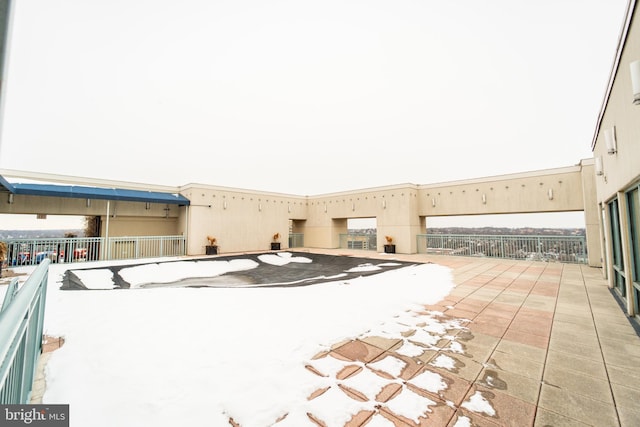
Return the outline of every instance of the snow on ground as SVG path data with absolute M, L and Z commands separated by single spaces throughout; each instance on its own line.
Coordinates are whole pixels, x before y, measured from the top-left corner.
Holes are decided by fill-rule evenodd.
M 67 265 L 50 266 L 45 334 L 65 337 L 65 345 L 53 353 L 46 369 L 47 388 L 43 399 L 44 403 L 70 403 L 73 426 L 92 426 L 227 426 L 230 416 L 244 427 L 272 425 L 285 414 L 291 414 L 277 425 L 311 425 L 304 412 L 313 404 L 314 414 L 323 414 L 336 423 L 372 403 L 344 399 L 333 386 L 319 398 L 307 401 L 309 395 L 326 384 L 327 379 L 312 373 L 305 367 L 317 353 L 344 339 L 369 334 L 401 337 L 402 323 L 409 325 L 415 321 L 407 311 L 442 300 L 453 287 L 450 269 L 432 264 L 421 264 L 388 271 L 354 280 L 288 288 L 142 288 L 113 291 L 104 272 L 84 277 L 83 282 L 92 281 L 92 288 L 103 290 L 60 291 L 60 281 Z M 139 284 L 165 282 L 182 275 L 187 263 L 166 263 L 120 270 Z M 405 388 L 403 398 L 393 403 L 411 419 L 420 416 L 412 408 L 434 404 Z M 315 367 L 331 376 L 340 369 L 341 361 L 327 357 L 313 361 Z M 399 362 L 390 359 L 371 366 L 382 371 L 396 372 Z M 371 375 L 360 378 L 366 391 L 376 390 L 382 385 Z M 429 388 L 438 389 L 442 385 L 435 376 L 416 379 Z M 225 269 L 260 268 L 240 259 Z M 260 261 L 281 266 L 282 260 L 269 257 Z M 413 337 L 428 347 L 432 340 L 427 336 Z M 372 425 L 389 425 L 379 417 L 371 420 Z M 281 257 L 288 262 L 305 262 Z
M 258 256 L 259 260 L 265 263 L 280 266 L 285 265 L 292 262 L 303 263 L 311 263 L 312 261 L 310 258 L 298 256 L 292 256 L 292 254 L 287 252 L 282 252 L 275 254 L 265 254 Z
M 7 282 L 8 283 L 4 283 L 0 284 L 0 305 L 1 305 L 7 291 L 9 283 Z
M 483 412 L 490 416 L 495 416 L 495 409 L 491 405 L 485 398 L 480 391 L 476 391 L 474 395 L 470 397 L 468 401 L 463 402 L 461 406 L 467 409 L 478 413 Z

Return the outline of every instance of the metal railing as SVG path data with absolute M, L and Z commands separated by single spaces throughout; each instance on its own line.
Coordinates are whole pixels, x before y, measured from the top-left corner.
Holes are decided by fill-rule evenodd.
M 10 282 L 6 290 L 4 297 L 2 306 L 0 308 L 0 312 L 4 311 L 9 305 L 13 300 L 18 290 L 18 279 L 14 277 Z
M 44 259 L 18 291 L 16 282 L 12 287 L 11 292 L 7 291 L 0 315 L 0 404 L 24 404 L 28 403 L 40 353 L 42 348 L 42 337 L 45 305 L 48 276 L 49 259 Z
M 377 234 L 372 234 L 349 233 L 347 234 L 340 234 L 339 237 L 340 242 L 339 245 L 340 248 L 350 249 L 377 250 Z
M 41 239 L 9 239 L 4 242 L 7 244 L 7 252 L 6 257 L 8 266 L 31 265 L 36 265 L 45 259 L 49 259 L 52 263 L 82 261 L 99 259 L 100 249 L 102 238 L 43 238 Z
M 288 247 L 291 248 L 300 247 L 304 247 L 304 234 L 302 233 L 289 233 L 288 242 Z
M 186 254 L 186 239 L 182 236 L 134 236 L 132 237 L 116 237 L 107 239 L 107 257 L 103 259 L 115 260 L 128 259 L 135 259 L 155 257 L 181 256 Z
M 53 263 L 61 263 L 103 260 L 131 259 L 172 256 L 181 256 L 186 254 L 186 240 L 184 236 L 135 236 L 131 237 L 114 237 L 110 238 L 94 237 L 30 239 L 6 239 L 7 249 L 6 261 L 8 266 L 37 265 L 46 258 Z
M 579 263 L 587 264 L 586 236 L 508 235 L 491 235 L 426 234 L 417 236 L 417 243 L 418 253 L 466 256 L 480 256 L 500 258 L 521 259 L 551 262 Z

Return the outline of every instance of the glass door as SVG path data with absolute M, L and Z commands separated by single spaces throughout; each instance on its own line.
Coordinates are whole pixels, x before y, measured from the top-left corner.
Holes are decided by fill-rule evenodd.
M 627 193 L 627 200 L 629 208 L 629 230 L 631 246 L 631 256 L 632 274 L 630 275 L 633 284 L 632 289 L 633 294 L 632 297 L 633 311 L 636 315 L 640 314 L 640 192 L 638 186 Z
M 612 261 L 614 273 L 613 279 L 615 287 L 621 296 L 626 299 L 626 285 L 622 247 L 618 200 L 616 199 L 609 203 L 610 216 L 611 220 L 612 256 Z

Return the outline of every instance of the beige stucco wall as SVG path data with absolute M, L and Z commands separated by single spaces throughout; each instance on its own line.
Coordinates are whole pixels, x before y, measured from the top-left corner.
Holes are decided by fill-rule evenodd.
M 464 181 L 419 186 L 419 214 L 423 216 L 479 215 L 491 214 L 572 211 L 582 211 L 584 207 L 584 200 L 581 175 L 581 165 L 570 167 L 475 179 Z
M 110 217 L 108 221 L 108 233 L 109 237 L 135 236 L 171 236 L 180 235 L 178 224 L 179 220 L 175 217 L 165 218 L 137 217 L 118 216 L 116 217 Z M 101 216 L 101 236 L 107 236 L 107 220 L 105 216 Z
M 430 227 L 428 217 L 442 216 L 478 215 L 584 211 L 590 266 L 601 266 L 600 242 L 598 223 L 598 208 L 595 195 L 595 184 L 592 158 L 570 167 L 527 172 L 455 182 L 425 185 L 419 186 L 418 205 L 418 214 L 425 219 L 426 227 Z
M 596 183 L 593 160 L 589 159 L 582 162 L 581 178 L 584 203 L 585 228 L 587 239 L 587 246 L 589 261 L 589 265 L 595 267 L 602 267 L 604 256 L 602 252 L 602 237 L 600 227 L 601 221 L 600 217 L 601 213 L 597 200 L 596 189 Z
M 204 254 L 207 235 L 216 236 L 221 252 L 260 251 L 269 249 L 272 235 L 277 232 L 282 235 L 282 247 L 286 249 L 290 220 L 294 220 L 292 232 L 303 233 L 305 246 L 320 248 L 339 248 L 341 234 L 347 234 L 347 220 L 351 218 L 376 218 L 378 248 L 382 249 L 386 236 L 391 236 L 398 253 L 416 253 L 416 235 L 425 233 L 429 216 L 585 211 L 585 222 L 590 243 L 590 265 L 600 265 L 599 233 L 592 160 L 584 163 L 569 167 L 430 185 L 404 184 L 313 196 L 296 196 L 193 184 L 185 187 L 180 192 L 193 202 L 187 211 L 188 254 Z M 594 205 L 585 208 L 585 198 Z
M 91 206 L 87 206 L 86 199 L 77 199 L 50 197 L 19 195 L 13 195 L 13 203 L 9 203 L 8 198 L 8 193 L 3 193 L 0 199 L 0 213 L 5 214 L 37 214 L 60 215 L 90 215 L 94 216 L 106 213 L 106 201 L 91 201 Z
M 609 286 L 613 288 L 613 276 L 611 234 L 611 217 L 606 205 L 614 199 L 618 199 L 619 209 L 619 219 L 622 247 L 623 268 L 626 279 L 626 295 L 632 295 L 633 272 L 630 223 L 628 218 L 627 191 L 640 184 L 640 105 L 634 105 L 630 69 L 630 63 L 640 59 L 640 15 L 636 12 L 628 15 L 628 31 L 619 49 L 608 92 L 604 100 L 592 147 L 594 159 L 601 158 L 603 174 L 595 177 L 597 203 L 604 208 L 604 219 L 600 219 L 600 237 L 604 240 L 602 253 L 606 263 L 603 270 L 609 282 Z M 610 154 L 607 149 L 605 138 L 605 131 L 615 128 L 617 151 Z M 629 315 L 640 315 L 640 308 L 634 306 L 632 298 L 626 297 L 626 308 Z
M 103 226 L 103 236 L 107 236 L 105 227 L 107 214 L 110 222 L 113 226 L 109 228 L 109 237 L 149 235 L 179 235 L 177 224 L 184 208 L 177 205 L 171 205 L 152 203 L 148 205 L 140 202 L 130 202 L 98 200 L 92 199 L 88 203 L 87 199 L 18 195 L 13 195 L 13 203 L 8 203 L 8 194 L 3 194 L 0 203 L 0 213 L 7 214 L 35 214 L 56 215 L 101 216 Z M 124 217 L 132 225 L 126 227 Z
M 417 214 L 417 186 L 412 184 L 399 185 L 328 194 L 308 198 L 308 216 L 305 229 L 305 246 L 314 247 L 326 247 L 335 248 L 339 247 L 339 235 L 347 233 L 347 219 L 364 218 L 375 218 L 377 229 L 377 245 L 380 249 L 385 243 L 385 236 L 391 236 L 394 240 L 397 252 L 406 253 L 415 253 L 415 236 L 419 231 L 419 218 Z
M 188 236 L 187 254 L 203 254 L 207 243 L 207 236 L 216 237 L 220 253 L 229 252 L 268 250 L 274 234 L 279 232 L 282 248 L 288 247 L 289 219 L 306 219 L 307 207 L 305 198 L 275 193 L 260 192 L 196 184 L 190 184 L 181 188 L 180 192 L 192 202 L 185 212 L 186 218 L 184 222 Z
M 192 202 L 189 206 L 112 201 L 92 200 L 89 206 L 85 199 L 73 199 L 25 196 L 14 196 L 14 204 L 0 203 L 0 212 L 96 215 L 102 216 L 102 233 L 106 235 L 106 216 L 109 211 L 109 236 L 144 235 L 183 235 L 187 237 L 187 251 L 189 255 L 204 254 L 208 236 L 216 237 L 220 253 L 269 250 L 273 234 L 280 233 L 282 249 L 288 248 L 288 232 L 303 233 L 305 246 L 319 248 L 339 248 L 341 234 L 347 234 L 347 220 L 351 218 L 376 218 L 378 247 L 381 251 L 387 235 L 392 237 L 398 253 L 416 253 L 416 235 L 425 233 L 431 216 L 500 214 L 538 212 L 582 211 L 587 198 L 591 204 L 595 199 L 592 164 L 588 162 L 576 166 L 428 185 L 403 184 L 313 196 L 300 196 L 197 184 L 192 184 L 169 190 L 179 192 Z M 591 233 L 597 230 L 597 219 L 587 206 L 585 213 L 588 236 L 594 248 L 598 248 L 599 238 L 592 239 Z M 590 248 L 595 256 L 601 252 Z
M 640 106 L 632 104 L 632 90 L 630 74 L 630 62 L 640 59 L 640 19 L 637 12 L 631 24 L 624 48 L 620 57 L 619 63 L 598 131 L 593 153 L 594 157 L 602 157 L 604 175 L 597 177 L 597 197 L 599 202 L 607 201 L 614 197 L 619 190 L 624 190 L 640 179 Z M 604 137 L 604 131 L 615 126 L 617 145 L 617 153 L 608 155 Z

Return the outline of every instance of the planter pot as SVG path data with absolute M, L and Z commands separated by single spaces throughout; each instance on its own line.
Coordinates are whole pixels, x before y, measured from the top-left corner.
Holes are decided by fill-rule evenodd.
M 271 245 L 271 250 L 280 250 L 281 248 L 281 243 L 279 242 L 272 242 Z
M 384 253 L 396 253 L 396 245 L 392 244 L 385 244 L 384 247 Z
M 216 255 L 218 252 L 218 246 L 206 246 L 206 255 Z

